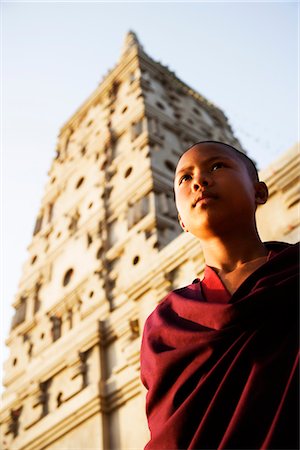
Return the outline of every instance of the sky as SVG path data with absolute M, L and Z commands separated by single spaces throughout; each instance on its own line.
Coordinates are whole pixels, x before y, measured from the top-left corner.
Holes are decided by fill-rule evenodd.
M 271 2 L 84 2 L 15 2 L 2 0 L 1 7 L 2 32 L 1 37 L 1 280 L 0 364 L 9 356 L 3 342 L 8 336 L 13 310 L 10 306 L 16 295 L 23 265 L 28 255 L 27 248 L 31 241 L 33 229 L 55 150 L 58 134 L 61 127 L 95 89 L 108 71 L 117 63 L 126 33 L 131 29 L 136 33 L 146 52 L 155 60 L 167 65 L 182 80 L 224 111 L 235 133 L 248 153 L 256 162 L 260 169 L 268 165 L 299 140 L 299 5 L 297 1 Z

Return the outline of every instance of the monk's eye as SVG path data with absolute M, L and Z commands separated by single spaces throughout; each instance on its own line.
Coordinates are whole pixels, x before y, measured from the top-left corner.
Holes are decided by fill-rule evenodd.
M 191 175 L 187 174 L 183 175 L 179 180 L 179 185 L 183 182 L 184 182 L 191 179 L 192 178 Z
M 225 166 L 224 163 L 220 162 L 217 162 L 213 164 L 211 168 L 211 171 L 219 170 L 218 169 L 223 167 Z

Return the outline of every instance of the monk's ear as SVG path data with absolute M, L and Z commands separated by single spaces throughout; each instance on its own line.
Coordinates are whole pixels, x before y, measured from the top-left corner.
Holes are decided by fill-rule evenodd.
M 265 183 L 260 181 L 255 183 L 255 201 L 257 205 L 261 204 L 265 204 L 268 198 L 268 189 Z
M 182 221 L 182 220 L 179 214 L 178 215 L 178 220 L 180 225 L 183 230 L 183 231 L 188 232 L 188 231 L 183 222 Z

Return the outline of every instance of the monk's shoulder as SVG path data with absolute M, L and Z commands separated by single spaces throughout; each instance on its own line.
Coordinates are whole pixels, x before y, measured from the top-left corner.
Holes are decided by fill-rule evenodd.
M 200 278 L 195 278 L 192 283 L 186 286 L 180 287 L 175 289 L 171 291 L 156 305 L 154 309 L 147 318 L 145 323 L 145 327 L 152 326 L 159 318 L 163 313 L 172 307 L 172 303 L 178 301 L 183 301 L 186 299 L 191 299 L 195 297 L 199 298 L 200 287 L 199 289 L 200 282 Z

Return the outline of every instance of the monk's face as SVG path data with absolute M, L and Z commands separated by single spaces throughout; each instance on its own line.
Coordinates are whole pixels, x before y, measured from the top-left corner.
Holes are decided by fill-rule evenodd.
M 244 230 L 246 234 L 251 228 L 255 227 L 255 212 L 257 203 L 264 203 L 267 198 L 267 189 L 262 194 L 261 189 L 265 187 L 264 183 L 256 182 L 250 176 L 246 166 L 239 156 L 222 144 L 206 143 L 192 148 L 182 155 L 177 166 L 174 184 L 176 202 L 180 223 L 184 230 L 189 231 L 200 239 L 223 235 L 234 230 L 240 232 Z

